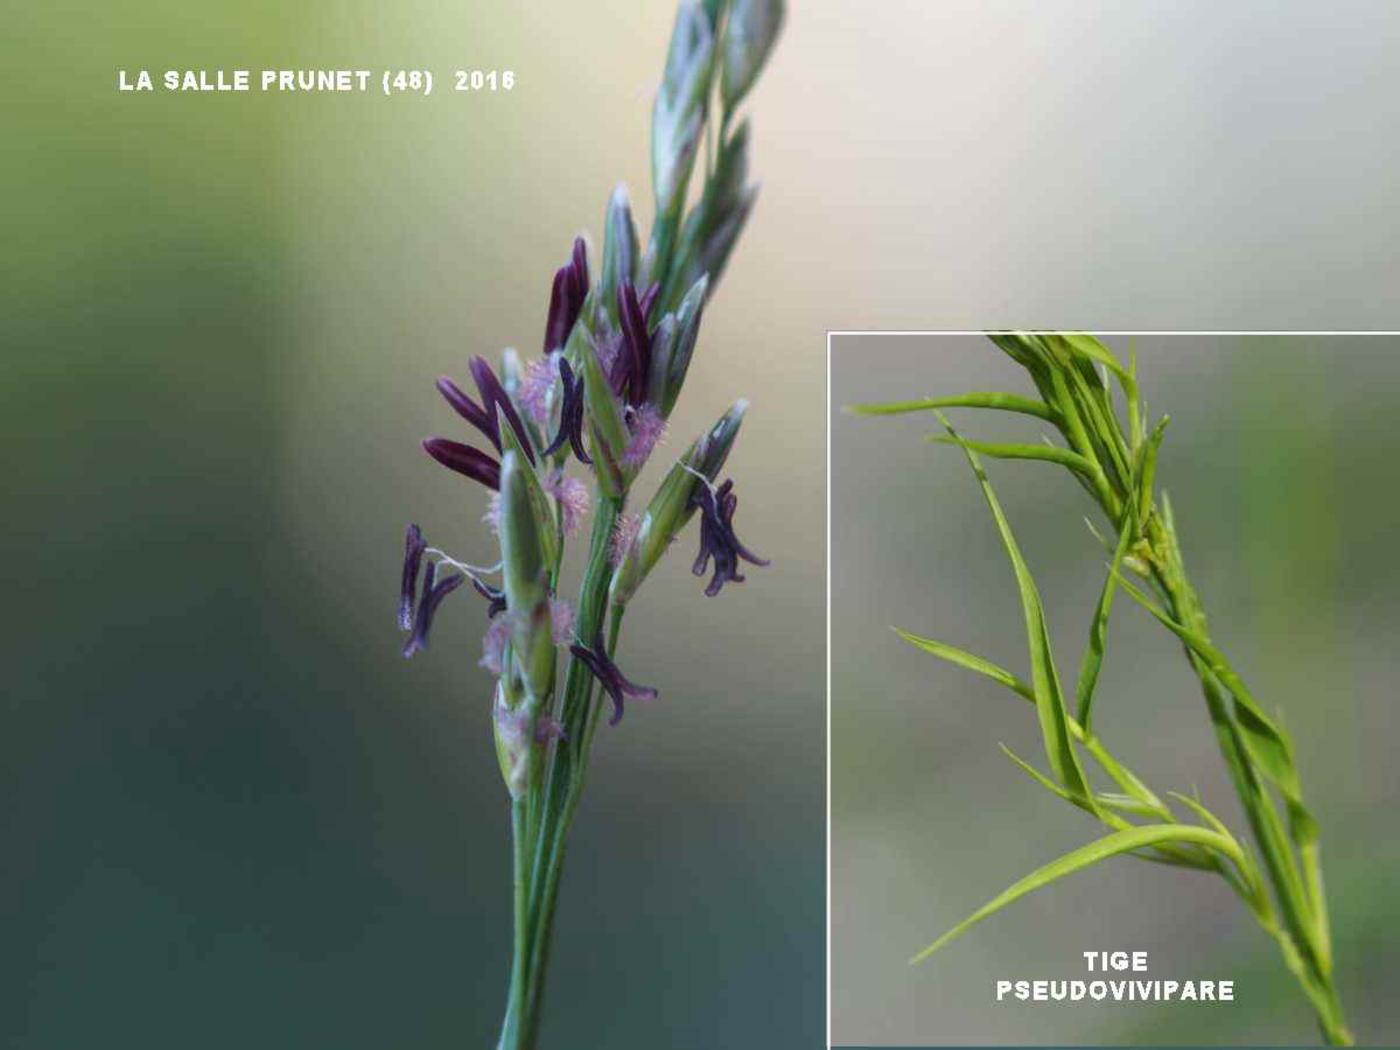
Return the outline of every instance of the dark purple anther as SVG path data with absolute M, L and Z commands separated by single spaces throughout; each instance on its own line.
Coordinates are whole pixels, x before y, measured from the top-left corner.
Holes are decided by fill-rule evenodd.
M 433 437 L 424 440 L 422 444 L 425 451 L 441 464 L 476 481 L 494 491 L 499 491 L 500 467 L 496 460 L 474 448 L 446 438 Z
M 436 563 L 429 562 L 424 573 L 423 593 L 419 603 L 411 637 L 403 649 L 404 658 L 409 658 L 419 651 L 427 648 L 428 636 L 437 608 L 446 596 L 462 584 L 465 578 L 461 573 L 455 573 L 436 582 Z
M 498 451 L 502 448 L 499 437 L 497 412 L 505 416 L 528 460 L 534 466 L 535 458 L 528 434 L 520 417 L 505 390 L 484 358 L 477 355 L 471 359 L 469 366 L 481 396 L 483 405 L 490 418 L 492 429 L 496 434 L 494 443 Z
M 567 441 L 580 462 L 590 466 L 592 462 L 585 449 L 582 438 L 584 414 L 584 381 L 582 376 L 576 376 L 567 360 L 562 355 L 559 359 L 559 369 L 563 396 L 559 432 L 542 454 L 546 458 L 558 451 Z
M 471 582 L 475 590 L 488 601 L 488 619 L 492 619 L 507 608 L 507 602 L 503 591 L 493 589 L 480 580 L 473 576 Z
M 709 559 L 714 558 L 714 574 L 704 593 L 708 596 L 716 596 L 727 582 L 744 582 L 744 577 L 737 572 L 740 558 L 760 567 L 771 563 L 749 551 L 738 539 L 733 529 L 733 519 L 737 506 L 737 497 L 733 493 L 733 479 L 727 479 L 717 490 L 704 482 L 697 483 L 690 501 L 701 510 L 700 549 L 692 569 L 695 575 L 701 576 L 706 572 Z
M 659 282 L 653 282 L 640 297 L 639 305 L 644 318 L 651 323 L 653 310 L 659 298 L 660 286 Z
M 477 356 L 471 359 L 469 366 L 482 402 L 477 403 L 448 377 L 440 377 L 436 383 L 437 389 L 457 413 L 485 436 L 498 453 L 502 451 L 499 416 L 503 414 L 530 462 L 534 464 L 534 453 L 525 428 L 510 398 L 484 358 Z
M 575 240 L 570 261 L 556 272 L 552 286 L 543 351 L 547 353 L 563 347 L 580 313 L 589 289 L 589 279 L 585 244 L 581 237 Z
M 591 648 L 575 643 L 570 646 L 571 654 L 585 665 L 614 703 L 614 712 L 608 724 L 615 726 L 623 717 L 624 695 L 640 699 L 654 699 L 659 695 L 656 689 L 636 685 L 628 680 L 608 656 L 602 642 L 602 637 L 597 635 Z
M 422 558 L 426 545 L 420 528 L 415 524 L 409 524 L 406 529 L 404 562 L 402 572 L 401 599 L 398 612 L 398 622 L 400 630 L 407 631 L 412 630 L 417 587 L 417 580 Z
M 444 376 L 439 378 L 436 383 L 437 388 L 444 398 L 458 414 L 481 432 L 499 452 L 501 447 L 498 429 L 494 414 L 476 403 L 449 378 Z
M 633 285 L 624 281 L 618 288 L 618 307 L 622 344 L 612 369 L 611 382 L 615 389 L 624 396 L 626 403 L 635 407 L 642 403 L 646 394 L 651 352 L 651 340 L 647 330 L 646 316 Z
M 582 294 L 586 294 L 589 288 L 589 272 L 587 260 L 586 244 L 582 237 L 576 237 L 572 247 L 571 263 L 578 290 Z

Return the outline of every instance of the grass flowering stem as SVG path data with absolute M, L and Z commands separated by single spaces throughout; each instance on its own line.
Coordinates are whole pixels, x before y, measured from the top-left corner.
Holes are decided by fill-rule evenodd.
M 487 606 L 480 664 L 496 677 L 492 713 L 496 755 L 511 802 L 513 946 L 506 1008 L 497 1050 L 533 1050 L 537 1043 L 562 868 L 604 702 L 612 702 L 611 726 L 621 721 L 627 699 L 653 699 L 657 689 L 630 681 L 614 661 L 624 609 L 692 517 L 700 517 L 697 577 L 715 565 L 705 596 L 742 581 L 738 562 L 767 565 L 736 536 L 734 479 L 717 480 L 736 439 L 748 402 L 739 398 L 667 474 L 641 514 L 622 513 L 678 399 L 696 347 L 701 315 L 753 206 L 758 187 L 748 182 L 749 122 L 729 122 L 764 66 L 783 22 L 784 0 L 681 0 L 652 116 L 653 226 L 644 254 L 626 188 L 617 187 L 607 205 L 600 262 L 592 266 L 582 236 L 552 282 L 541 356 L 527 362 L 507 349 L 497 370 L 481 355 L 469 361 L 477 397 L 446 376 L 436 386 L 453 411 L 475 431 L 476 446 L 445 437 L 427 438 L 422 447 L 436 462 L 491 492 L 486 519 L 501 548 L 497 569 L 479 570 L 428 545 L 416 523 L 407 526 L 397 623 L 410 636 L 403 655 L 424 651 L 439 604 L 467 581 Z M 568 541 L 591 510 L 592 529 L 576 602 L 571 606 L 559 593 Z M 718 111 L 720 133 L 691 193 L 699 142 L 712 131 Z M 592 474 L 593 488 L 567 471 L 576 462 Z

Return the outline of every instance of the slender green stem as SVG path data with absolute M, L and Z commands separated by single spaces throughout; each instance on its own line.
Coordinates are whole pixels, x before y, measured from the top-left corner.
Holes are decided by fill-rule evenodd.
M 529 891 L 527 802 L 518 797 L 511 802 L 513 849 L 513 890 L 514 938 L 507 1008 L 497 1050 L 523 1050 L 530 1045 L 526 1023 L 527 976 L 529 959 L 528 914 Z
M 513 825 L 518 866 L 516 928 L 511 991 L 499 1050 L 532 1050 L 536 1042 L 553 929 L 553 921 L 568 835 L 582 791 L 599 704 L 594 701 L 593 679 L 583 664 L 571 659 L 566 675 L 560 712 L 566 735 L 546 755 L 545 768 L 533 791 L 526 821 L 522 803 L 522 819 Z M 611 574 L 608 552 L 623 500 L 599 495 L 593 526 L 588 560 L 580 588 L 576 620 L 578 637 L 587 645 L 600 634 L 607 612 L 607 592 Z M 617 615 L 613 616 L 609 652 L 615 646 Z

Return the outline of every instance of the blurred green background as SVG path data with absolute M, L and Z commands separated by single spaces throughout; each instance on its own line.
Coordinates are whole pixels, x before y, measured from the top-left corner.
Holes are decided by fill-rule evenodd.
M 431 385 L 442 372 L 465 378 L 469 354 L 539 350 L 551 277 L 579 230 L 598 230 L 612 185 L 629 182 L 642 219 L 650 215 L 646 146 L 651 98 L 673 16 L 669 5 L 403 5 L 126 4 L 26 12 L 10 30 L 23 98 L 9 100 L 24 150 L 9 177 L 1 417 L 7 468 L 0 522 L 7 565 L 0 742 L 0 1045 L 7 1047 L 483 1047 L 495 1044 L 509 952 L 509 814 L 491 740 L 487 675 L 476 666 L 485 619 L 474 597 L 445 605 L 431 652 L 405 664 L 393 620 L 405 521 L 462 556 L 487 554 L 483 494 L 422 455 L 419 438 L 463 429 Z M 663 691 L 600 737 L 563 884 L 544 1046 L 719 1046 L 736 1029 L 765 1046 L 813 1047 L 824 1029 L 823 536 L 788 529 L 793 508 L 822 506 L 820 338 L 797 333 L 796 312 L 761 334 L 752 320 L 773 307 L 776 228 L 764 201 L 713 303 L 669 445 L 673 453 L 740 395 L 754 404 L 730 467 L 741 495 L 740 534 L 775 564 L 711 600 L 691 573 L 692 533 L 636 600 L 619 657 L 628 674 Z M 422 98 L 118 95 L 116 68 L 390 65 L 436 68 L 439 92 Z M 515 69 L 513 94 L 461 96 L 444 91 L 445 72 L 457 66 Z M 766 84 L 754 95 L 759 169 L 774 156 Z M 813 442 L 801 456 L 785 447 L 794 428 Z
M 832 357 L 832 711 L 833 1025 L 838 1044 L 1315 1044 L 1310 1010 L 1270 940 L 1219 878 L 1118 858 L 1041 890 L 998 914 L 916 968 L 905 960 L 994 895 L 1044 863 L 1100 834 L 1099 826 L 1031 782 L 998 752 L 998 741 L 1029 758 L 1043 755 L 1033 709 L 994 684 L 903 645 L 888 624 L 947 641 L 1028 676 L 1023 621 L 1011 568 L 974 479 L 958 451 L 923 443 L 933 417 L 858 418 L 840 414 L 842 404 L 987 390 L 1034 391 L 1023 372 L 982 336 L 836 337 Z M 1320 820 L 1341 996 L 1360 1043 L 1400 1042 L 1395 989 L 1400 851 L 1393 835 L 1400 777 L 1393 760 L 1397 726 L 1394 640 L 1400 617 L 1400 570 L 1390 552 L 1400 521 L 1400 503 L 1390 483 L 1400 442 L 1400 339 L 1388 337 L 1136 337 L 1141 383 L 1154 415 L 1172 415 L 1157 474 L 1173 501 L 1187 564 L 1211 616 L 1213 637 L 1294 734 L 1306 797 Z M 1240 833 L 1245 829 L 1195 682 L 1173 639 L 1139 607 L 1116 602 L 1094 718 L 1108 747 L 1157 790 L 1198 791 Z M 1043 596 L 1061 675 L 1072 681 L 1102 580 L 1104 555 L 1082 522 L 1091 505 L 1061 468 L 989 461 L 988 471 Z M 1085 977 L 1082 950 L 1147 950 L 1150 977 L 1235 979 L 1235 1005 L 1075 1006 L 994 1001 L 995 979 Z M 965 410 L 951 413 L 968 438 L 1039 441 L 1036 420 Z M 1123 355 L 1128 337 L 1105 337 Z

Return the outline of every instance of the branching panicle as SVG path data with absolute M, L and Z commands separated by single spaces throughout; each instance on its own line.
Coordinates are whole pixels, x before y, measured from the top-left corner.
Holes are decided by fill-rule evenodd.
M 472 568 L 442 555 L 418 576 L 427 549 L 415 525 L 407 530 L 398 623 L 412 633 L 405 655 L 424 647 L 437 605 L 467 578 L 485 601 L 488 621 L 480 663 L 496 678 L 492 709 L 497 757 L 511 802 L 515 858 L 515 938 L 510 992 L 498 1050 L 526 1050 L 534 1045 L 564 844 L 581 791 L 604 695 L 613 702 L 612 725 L 620 722 L 625 698 L 654 698 L 656 690 L 629 682 L 614 661 L 622 615 L 647 573 L 693 516 L 694 471 L 709 484 L 731 450 L 746 402 L 738 402 L 669 472 L 642 516 L 625 509 L 639 475 L 658 446 L 688 370 L 706 298 L 738 232 L 739 200 L 752 193 L 744 184 L 748 134 L 731 132 L 735 115 L 766 62 L 782 19 L 782 0 L 682 0 L 653 117 L 652 170 L 657 209 L 646 251 L 642 252 L 627 193 L 619 187 L 609 198 L 597 284 L 592 284 L 584 241 L 580 237 L 550 284 L 541 357 L 526 364 L 507 351 L 500 375 L 479 355 L 469 361 L 477 397 L 444 376 L 437 387 L 452 409 L 481 437 L 481 449 L 447 437 L 428 438 L 422 447 L 434 460 L 493 493 L 487 521 L 500 548 L 501 587 L 486 583 Z M 737 558 L 764 565 L 734 537 L 732 481 L 702 505 L 701 542 L 716 560 L 712 594 L 727 580 L 738 580 Z M 567 546 L 588 514 L 593 528 L 576 602 L 558 594 Z M 722 169 L 694 172 L 696 152 L 716 111 Z M 699 201 L 686 213 L 691 174 L 700 178 Z M 566 475 L 572 453 L 591 483 Z M 448 562 L 464 570 L 439 580 L 437 566 Z

